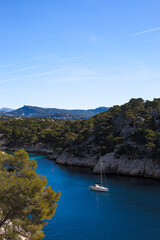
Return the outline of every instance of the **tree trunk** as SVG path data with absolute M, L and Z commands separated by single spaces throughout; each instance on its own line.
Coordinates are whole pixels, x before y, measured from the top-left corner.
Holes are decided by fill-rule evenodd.
M 5 218 L 0 221 L 0 229 L 2 227 L 5 222 L 9 219 L 9 214 L 10 216 L 11 211 L 9 211 L 6 216 Z

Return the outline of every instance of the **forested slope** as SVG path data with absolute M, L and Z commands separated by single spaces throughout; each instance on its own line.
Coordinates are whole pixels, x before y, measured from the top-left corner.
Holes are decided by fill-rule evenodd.
M 93 155 L 100 152 L 103 155 L 109 152 L 115 152 L 117 159 L 121 154 L 126 154 L 132 157 L 141 157 L 145 155 L 149 157 L 156 158 L 160 157 L 160 99 L 155 99 L 152 101 L 145 101 L 140 98 L 138 99 L 132 99 L 127 103 L 121 106 L 115 106 L 109 109 L 109 111 L 104 112 L 86 120 L 64 121 L 48 119 L 24 118 L 17 119 L 12 117 L 0 120 L 0 131 L 6 141 L 6 146 L 9 148 L 13 147 L 22 148 L 29 146 L 35 146 L 41 143 L 43 145 L 47 148 L 48 147 L 61 154 L 65 150 L 74 156 L 84 157 L 88 154 Z

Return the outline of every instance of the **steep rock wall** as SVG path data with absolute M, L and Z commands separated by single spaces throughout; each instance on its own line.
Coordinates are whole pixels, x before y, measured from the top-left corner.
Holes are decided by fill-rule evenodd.
M 95 173 L 99 173 L 100 171 L 100 161 L 102 164 L 102 171 L 106 173 L 112 173 L 125 175 L 136 176 L 150 177 L 151 178 L 160 179 L 160 162 L 147 158 L 137 159 L 130 159 L 126 156 L 121 156 L 119 159 L 115 158 L 114 153 L 108 153 L 99 159 L 98 163 L 95 166 L 93 172 Z
M 56 162 L 56 163 L 64 165 L 76 166 L 80 166 L 85 167 L 94 168 L 94 167 L 96 164 L 98 160 L 97 156 L 92 156 L 94 157 L 89 156 L 89 155 L 84 158 L 73 157 L 66 152 L 64 152 L 59 156 L 57 157 Z

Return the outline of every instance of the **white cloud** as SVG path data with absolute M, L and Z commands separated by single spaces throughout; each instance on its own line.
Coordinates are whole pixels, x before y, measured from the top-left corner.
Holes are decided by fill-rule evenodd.
M 22 76 L 23 77 L 14 78 L 3 80 L 0 81 L 0 83 L 2 83 L 16 81 L 24 79 L 36 78 L 37 77 L 48 75 L 54 73 L 67 71 L 69 69 L 65 68 L 62 68 L 64 69 L 59 69 L 51 71 L 44 72 L 30 75 Z

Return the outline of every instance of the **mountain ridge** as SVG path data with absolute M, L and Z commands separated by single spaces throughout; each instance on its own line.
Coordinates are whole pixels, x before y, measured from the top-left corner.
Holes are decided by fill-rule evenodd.
M 0 112 L 10 112 L 15 110 L 10 108 L 4 107 L 3 106 L 0 110 Z
M 4 115 L 6 115 L 18 117 L 47 117 L 63 119 L 74 119 L 72 120 L 78 119 L 82 119 L 89 118 L 97 114 L 108 110 L 110 108 L 106 107 L 99 107 L 95 109 L 81 110 L 83 109 L 73 109 L 69 110 L 67 109 L 49 108 L 45 108 L 34 106 L 24 105 L 24 106 L 15 110 L 8 112 L 4 113 Z

